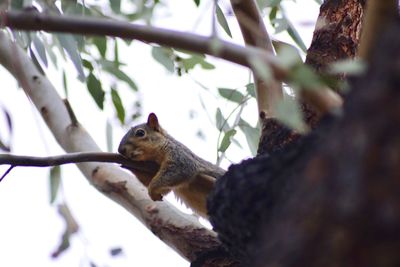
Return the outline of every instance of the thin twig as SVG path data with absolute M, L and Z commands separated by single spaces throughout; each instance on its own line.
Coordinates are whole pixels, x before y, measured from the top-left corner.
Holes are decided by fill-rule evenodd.
M 150 162 L 143 162 L 133 161 L 126 158 L 119 154 L 114 153 L 92 152 L 87 152 L 83 153 L 70 153 L 62 155 L 43 157 L 23 156 L 19 155 L 7 154 L 0 154 L 0 165 L 12 165 L 13 168 L 18 166 L 23 167 L 31 166 L 29 167 L 47 167 L 59 165 L 68 164 L 87 162 L 105 162 L 121 164 L 121 166 L 125 168 L 130 169 L 140 170 L 148 172 L 153 172 L 156 165 Z
M 15 166 L 10 166 L 5 173 L 1 176 L 0 181 L 1 182 L 2 182 L 4 178 L 8 175 Z

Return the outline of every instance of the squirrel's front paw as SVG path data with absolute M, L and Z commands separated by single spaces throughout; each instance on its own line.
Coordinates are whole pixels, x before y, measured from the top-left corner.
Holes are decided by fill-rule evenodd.
M 163 197 L 161 194 L 157 193 L 155 193 L 150 191 L 148 192 L 150 197 L 153 201 L 162 201 Z
M 150 184 L 148 188 L 148 193 L 150 197 L 153 201 L 160 201 L 164 198 L 162 197 L 166 195 L 169 193 L 170 189 L 165 187 L 158 187 L 153 185 L 155 184 Z

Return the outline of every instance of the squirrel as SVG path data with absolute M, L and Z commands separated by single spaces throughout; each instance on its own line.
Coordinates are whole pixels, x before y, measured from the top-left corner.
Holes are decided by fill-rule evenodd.
M 191 150 L 168 134 L 160 125 L 157 117 L 154 113 L 150 113 L 147 122 L 133 127 L 128 131 L 122 139 L 119 145 L 118 152 L 130 160 L 145 162 L 153 162 L 157 167 L 157 172 L 153 173 L 130 169 L 140 181 L 144 185 L 148 188 L 148 194 L 153 201 L 161 201 L 164 196 L 172 190 L 176 197 L 200 216 L 207 218 L 206 198 L 213 188 L 215 181 L 225 173 L 225 170 L 195 155 Z

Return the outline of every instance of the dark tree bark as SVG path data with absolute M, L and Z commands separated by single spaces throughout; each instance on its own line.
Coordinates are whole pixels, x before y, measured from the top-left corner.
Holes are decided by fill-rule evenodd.
M 351 58 L 355 58 L 360 38 L 361 24 L 365 6 L 365 0 L 326 0 L 321 6 L 317 24 L 314 33 L 312 42 L 308 50 L 306 59 L 306 63 L 312 67 L 318 72 L 323 73 L 328 64 L 340 59 Z M 259 154 L 267 153 L 271 153 L 284 147 L 297 139 L 299 135 L 290 131 L 274 119 L 266 118 L 262 121 L 263 129 L 259 147 Z M 308 104 L 302 103 L 302 108 L 305 120 L 312 128 L 316 127 L 320 119 L 317 115 L 317 112 Z
M 233 255 L 246 266 L 393 266 L 400 266 L 400 79 L 400 22 L 396 21 L 391 29 L 387 30 L 375 51 L 370 69 L 364 76 L 352 81 L 352 91 L 347 97 L 342 117 L 325 118 L 313 133 L 294 142 L 277 151 L 273 151 L 231 167 L 225 176 L 218 181 L 214 192 L 209 199 L 210 219 L 221 240 Z
M 356 54 L 360 38 L 362 20 L 365 4 L 365 0 L 330 0 L 321 5 L 320 12 L 315 29 L 312 42 L 307 53 L 306 63 L 314 67 L 317 71 L 322 72 L 327 65 L 340 59 L 353 58 Z
M 365 5 L 365 0 L 326 0 L 321 6 L 319 15 L 314 32 L 312 42 L 307 52 L 306 63 L 314 68 L 318 73 L 324 73 L 327 65 L 340 59 L 355 58 L 360 39 L 362 21 Z M 305 118 L 309 125 L 315 127 L 319 120 L 316 113 L 310 105 L 303 103 L 302 107 Z M 341 76 L 336 78 L 342 79 L 345 77 Z

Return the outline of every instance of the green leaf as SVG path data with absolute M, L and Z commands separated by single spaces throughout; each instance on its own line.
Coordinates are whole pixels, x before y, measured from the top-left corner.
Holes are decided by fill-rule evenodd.
M 260 137 L 260 129 L 251 126 L 249 123 L 242 119 L 240 119 L 238 125 L 241 130 L 245 135 L 247 143 L 252 154 L 252 155 L 256 155 L 258 147 L 258 145 Z
M 194 0 L 194 2 L 198 8 L 199 4 L 200 6 L 200 0 Z
M 121 99 L 117 91 L 113 88 L 111 88 L 111 93 L 112 101 L 116 110 L 118 119 L 120 120 L 121 124 L 124 124 L 125 120 L 125 110 Z
M 152 54 L 153 58 L 166 68 L 169 72 L 173 73 L 175 69 L 175 65 L 173 60 L 171 59 L 171 55 L 173 55 L 173 49 L 155 46 L 152 49 Z
M 116 39 L 114 39 L 114 64 L 117 68 L 120 64 L 119 57 L 119 55 L 118 40 Z
M 78 79 L 84 82 L 85 78 L 85 77 L 82 65 L 82 61 L 79 53 L 77 43 L 73 35 L 69 34 L 59 34 L 61 33 L 57 34 L 56 35 L 61 45 L 65 50 L 69 56 L 73 63 L 78 73 Z
M 63 204 L 58 206 L 58 211 L 59 213 L 62 217 L 66 225 L 65 229 L 61 238 L 61 240 L 58 246 L 54 252 L 51 254 L 52 258 L 56 258 L 58 257 L 69 248 L 70 244 L 69 240 L 71 236 L 79 230 L 79 225 L 78 225 L 69 208 L 66 204 Z
M 83 59 L 82 62 L 83 62 L 83 66 L 91 72 L 95 69 L 94 68 L 92 64 L 89 60 Z
M 272 25 L 273 25 L 275 30 L 275 34 L 277 34 L 287 30 L 288 28 L 287 20 L 283 18 L 276 18 L 272 20 L 271 21 Z
M 94 76 L 92 72 L 91 71 L 87 78 L 87 87 L 91 95 L 95 101 L 98 107 L 102 110 L 103 110 L 104 106 L 104 101 L 105 93 L 99 80 Z
M 138 89 L 137 85 L 135 83 L 125 72 L 121 71 L 118 67 L 112 66 L 105 66 L 104 69 L 105 70 L 116 77 L 117 78 L 126 83 L 135 91 L 139 90 Z
M 227 21 L 224 14 L 223 13 L 219 5 L 217 3 L 216 8 L 216 12 L 217 20 L 222 28 L 223 28 L 227 35 L 232 38 L 232 35 Z
M 121 13 L 121 0 L 109 0 L 111 9 L 113 10 L 113 12 L 118 14 Z
M 105 59 L 107 48 L 107 38 L 103 36 L 101 37 L 95 37 L 93 38 L 93 42 L 97 48 L 99 52 L 103 59 L 104 57 Z
M 329 65 L 328 71 L 329 73 L 334 75 L 346 73 L 346 74 L 355 75 L 359 75 L 365 72 L 367 67 L 365 63 L 359 60 L 349 59 L 344 59 L 346 60 L 341 60 L 334 62 Z
M 303 40 L 298 32 L 293 25 L 289 22 L 288 24 L 288 28 L 287 30 L 289 35 L 301 49 L 305 54 L 307 52 L 307 48 Z
M 277 13 L 278 9 L 275 5 L 273 8 L 271 8 L 269 15 L 269 19 L 270 21 L 274 21 L 276 18 Z
M 188 71 L 192 69 L 197 65 L 200 65 L 203 69 L 207 69 L 207 70 L 216 68 L 215 67 L 215 66 L 210 63 L 209 64 L 206 60 L 205 62 L 205 57 L 206 56 L 197 54 L 185 59 L 181 59 L 181 61 L 186 71 Z
M 61 170 L 60 166 L 55 166 L 50 169 L 49 183 L 50 181 L 50 204 L 53 204 L 57 196 L 58 191 L 59 191 L 61 176 Z
M 42 41 L 38 38 L 36 34 L 31 34 L 33 35 L 32 38 L 33 46 L 35 47 L 35 51 L 36 51 L 43 64 L 47 67 L 48 65 L 48 63 L 46 55 L 46 51 L 45 46 L 44 46 Z
M 12 10 L 13 9 L 19 10 L 22 9 L 24 4 L 24 0 L 12 0 L 11 3 Z
M 309 130 L 303 119 L 302 112 L 300 108 L 299 103 L 291 98 L 292 97 L 287 97 L 277 103 L 276 115 L 278 120 L 279 120 L 284 124 L 290 128 L 295 130 L 301 133 L 305 133 Z
M 227 88 L 218 88 L 218 91 L 220 95 L 226 99 L 236 103 L 241 104 L 243 100 L 245 97 L 242 93 L 236 90 Z
M 231 129 L 225 133 L 220 145 L 218 149 L 221 152 L 225 152 L 228 148 L 230 145 L 232 141 L 231 140 L 234 135 L 235 135 L 237 131 L 235 129 Z
M 255 88 L 255 84 L 254 83 L 250 83 L 246 85 L 246 89 L 248 94 L 251 96 L 255 98 L 256 96 Z
M 29 52 L 32 60 L 34 64 L 37 68 L 41 74 L 45 75 L 45 73 L 40 64 L 36 56 L 34 51 L 30 48 L 29 47 Z
M 62 74 L 63 86 L 66 99 L 67 97 L 68 99 L 68 85 L 65 71 L 63 71 Z
M 295 86 L 297 86 L 303 89 L 312 90 L 318 89 L 324 86 L 324 84 L 320 77 L 314 72 L 312 68 L 306 65 L 302 64 L 300 64 L 291 70 L 289 74 L 289 79 L 291 84 Z
M 216 126 L 219 131 L 223 131 L 225 132 L 229 130 L 230 128 L 227 121 L 223 116 L 220 108 L 217 108 L 216 115 Z

